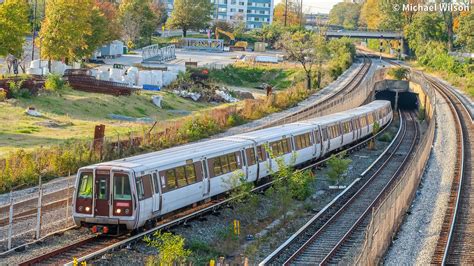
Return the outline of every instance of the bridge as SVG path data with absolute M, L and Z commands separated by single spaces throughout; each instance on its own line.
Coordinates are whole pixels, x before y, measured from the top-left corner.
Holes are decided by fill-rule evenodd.
M 401 32 L 383 31 L 363 31 L 341 30 L 328 30 L 325 35 L 329 38 L 334 37 L 338 38 L 341 37 L 357 38 L 368 39 L 403 39 L 403 33 Z

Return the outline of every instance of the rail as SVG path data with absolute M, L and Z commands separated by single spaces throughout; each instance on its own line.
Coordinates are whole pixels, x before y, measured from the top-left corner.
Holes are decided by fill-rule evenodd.
M 410 75 L 410 80 L 421 85 L 421 87 L 427 97 L 425 109 L 428 126 L 413 157 L 418 159 L 410 161 L 397 182 L 389 192 L 382 203 L 371 211 L 369 226 L 364 230 L 364 239 L 362 244 L 357 247 L 354 253 L 359 255 L 348 263 L 359 265 L 370 265 L 377 264 L 390 244 L 393 236 L 402 222 L 405 214 L 410 205 L 420 181 L 431 152 L 432 143 L 434 139 L 436 123 L 432 119 L 436 114 L 435 101 L 436 103 L 436 95 L 433 89 L 429 86 L 421 73 L 413 70 Z
M 430 83 L 442 96 L 447 101 L 455 122 L 457 153 L 454 171 L 454 175 L 451 186 L 449 199 L 442 226 L 434 253 L 432 257 L 432 263 L 439 264 L 456 264 L 471 263 L 474 256 L 472 248 L 474 244 L 473 240 L 468 238 L 459 239 L 458 234 L 464 234 L 466 224 L 472 223 L 467 216 L 471 212 L 469 205 L 473 203 L 473 200 L 469 200 L 471 191 L 467 190 L 472 179 L 472 139 L 473 129 L 472 116 L 460 98 L 446 86 L 429 77 L 426 78 Z M 467 249 L 461 248 L 468 245 Z M 459 215 L 463 213 L 466 215 Z M 459 249 L 463 250 L 461 253 Z M 468 257 L 472 258 L 466 260 Z
M 293 252 L 295 247 L 288 247 L 287 257 L 284 262 L 285 266 L 291 263 L 323 263 L 327 263 L 335 254 L 338 249 L 361 223 L 369 213 L 372 207 L 379 203 L 382 200 L 386 190 L 391 186 L 396 179 L 398 174 L 405 166 L 408 159 L 411 155 L 416 143 L 418 134 L 418 127 L 409 114 L 406 114 L 405 120 L 401 123 L 402 131 L 398 138 L 394 140 L 397 145 L 390 147 L 390 152 L 384 155 L 384 159 L 379 161 L 380 165 L 376 168 L 373 168 L 369 176 L 364 180 L 363 184 L 326 222 L 312 234 L 313 230 L 304 233 L 311 236 L 301 245 L 296 243 L 297 250 Z M 404 156 L 398 156 L 400 152 Z

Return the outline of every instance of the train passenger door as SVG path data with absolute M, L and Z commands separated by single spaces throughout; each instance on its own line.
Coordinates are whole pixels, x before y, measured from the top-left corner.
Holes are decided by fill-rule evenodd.
M 153 176 L 152 180 L 154 189 L 153 198 L 153 203 L 152 210 L 153 212 L 157 212 L 161 210 L 162 194 L 160 188 L 161 187 L 159 183 L 158 173 L 154 172 L 152 178 Z
M 203 192 L 203 196 L 208 196 L 210 192 L 210 177 L 207 158 L 203 158 L 201 161 L 202 171 Z
M 109 197 L 110 191 L 110 172 L 102 170 L 97 170 L 95 180 L 95 188 L 94 195 L 95 201 L 94 216 L 103 216 L 108 217 L 110 209 L 109 207 L 110 203 Z M 106 174 L 101 172 L 108 172 Z

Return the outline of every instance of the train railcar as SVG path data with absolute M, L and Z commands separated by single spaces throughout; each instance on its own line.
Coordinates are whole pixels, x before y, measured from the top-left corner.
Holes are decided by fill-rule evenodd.
M 229 180 L 236 171 L 241 171 L 248 182 L 254 182 L 269 175 L 274 171 L 278 171 L 278 165 L 275 158 L 282 158 L 286 164 L 299 164 L 325 156 L 329 153 L 366 137 L 372 133 L 376 123 L 381 126 L 386 125 L 393 117 L 390 101 L 375 101 L 364 106 L 347 111 L 288 124 L 222 138 L 199 142 L 113 161 L 100 163 L 79 169 L 76 181 L 76 191 L 73 202 L 73 218 L 77 225 L 92 227 L 94 231 L 106 233 L 117 228 L 129 230 L 140 228 L 148 222 L 162 217 L 167 214 L 218 195 L 230 190 Z

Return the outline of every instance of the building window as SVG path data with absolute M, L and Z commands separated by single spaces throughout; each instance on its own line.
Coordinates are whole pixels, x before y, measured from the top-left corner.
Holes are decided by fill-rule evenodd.
M 265 14 L 265 11 L 262 10 L 258 12 L 261 14 Z
M 235 12 L 236 9 L 235 8 L 231 8 L 230 11 L 231 12 Z M 232 20 L 232 17 L 231 18 Z
M 239 13 L 243 13 L 244 11 L 244 9 L 239 9 L 238 11 Z

